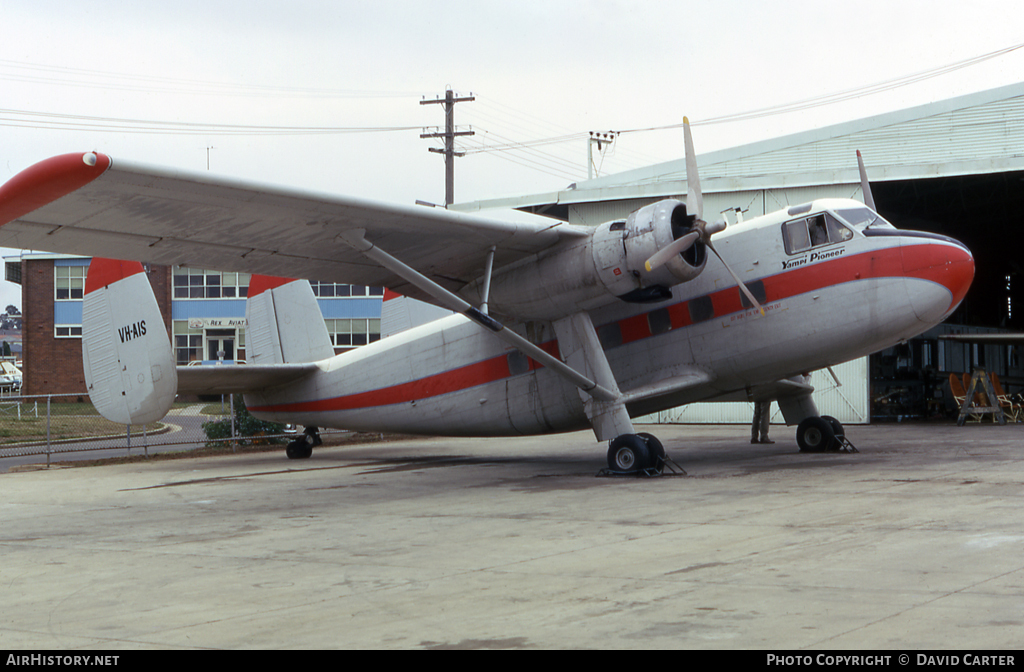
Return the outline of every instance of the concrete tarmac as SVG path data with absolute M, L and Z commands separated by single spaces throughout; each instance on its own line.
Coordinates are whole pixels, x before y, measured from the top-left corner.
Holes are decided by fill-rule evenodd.
M 604 465 L 604 449 L 587 433 L 516 439 L 422 439 L 317 449 L 307 461 L 291 461 L 276 453 L 0 474 L 0 649 L 483 648 L 937 649 L 971 651 L 1018 648 L 1024 638 L 1024 425 L 885 424 L 847 428 L 859 454 L 799 454 L 790 428 L 773 427 L 774 445 L 750 445 L 745 426 L 648 426 L 689 476 L 652 479 L 594 477 Z

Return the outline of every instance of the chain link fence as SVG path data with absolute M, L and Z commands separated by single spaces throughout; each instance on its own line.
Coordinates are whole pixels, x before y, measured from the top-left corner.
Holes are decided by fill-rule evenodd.
M 46 455 L 47 466 L 53 456 L 96 451 L 114 451 L 109 455 L 95 455 L 99 457 L 146 454 L 171 450 L 187 450 L 219 444 L 276 443 L 284 444 L 295 439 L 297 431 L 287 426 L 253 421 L 242 405 L 240 395 L 232 398 L 226 394 L 221 400 L 210 402 L 180 402 L 175 404 L 163 420 L 143 426 L 137 425 L 127 426 L 106 420 L 93 407 L 86 393 L 78 395 L 0 395 L 0 459 L 25 456 Z M 209 427 L 208 423 L 222 423 L 216 427 Z

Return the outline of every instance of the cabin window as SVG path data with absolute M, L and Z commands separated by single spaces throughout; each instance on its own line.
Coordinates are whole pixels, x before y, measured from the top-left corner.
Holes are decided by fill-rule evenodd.
M 783 225 L 783 232 L 786 249 L 789 254 L 796 254 L 814 247 L 845 242 L 853 237 L 852 231 L 834 217 L 827 213 L 822 213 L 813 216 L 788 222 Z
M 688 301 L 688 308 L 692 322 L 696 323 L 711 319 L 714 315 L 714 307 L 710 296 L 702 296 Z
M 647 316 L 649 328 L 653 336 L 671 331 L 671 317 L 668 310 L 663 308 L 650 312 Z
M 611 349 L 622 345 L 623 339 L 620 326 L 616 321 L 602 326 L 597 329 L 597 334 L 603 350 Z
M 509 371 L 511 376 L 517 376 L 529 372 L 530 368 L 530 361 L 527 355 L 518 350 L 514 350 L 507 355 L 507 360 Z
M 744 284 L 758 302 L 763 305 L 767 303 L 767 299 L 765 287 L 763 281 L 757 281 Z M 737 292 L 739 292 L 742 308 L 748 309 L 753 307 L 746 295 L 737 286 Z

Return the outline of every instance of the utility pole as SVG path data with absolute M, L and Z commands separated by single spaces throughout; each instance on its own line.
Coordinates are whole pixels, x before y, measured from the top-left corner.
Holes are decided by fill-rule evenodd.
M 456 97 L 452 90 L 448 88 L 444 99 L 438 98 L 434 100 L 421 100 L 420 105 L 433 104 L 443 104 L 446 118 L 445 132 L 426 133 L 426 128 L 420 138 L 444 138 L 444 149 L 430 148 L 428 151 L 445 154 L 446 180 L 445 208 L 454 203 L 454 158 L 464 156 L 465 152 L 455 152 L 454 147 L 454 140 L 456 136 L 468 136 L 475 135 L 473 131 L 455 131 L 453 110 L 455 103 L 475 101 L 473 94 L 467 97 Z
M 616 138 L 618 134 L 614 132 L 602 133 L 591 131 L 588 143 L 588 179 L 593 179 L 594 175 L 593 145 L 596 144 L 600 153 L 602 150 L 602 144 L 606 144 L 610 145 Z

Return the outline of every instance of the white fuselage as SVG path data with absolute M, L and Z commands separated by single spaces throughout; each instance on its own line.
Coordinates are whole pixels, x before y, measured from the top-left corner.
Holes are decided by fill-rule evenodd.
M 738 224 L 715 237 L 715 245 L 765 307 L 765 316 L 745 305 L 739 290 L 720 262 L 712 257 L 699 277 L 673 286 L 671 299 L 653 304 L 632 304 L 615 299 L 589 312 L 620 390 L 624 393 L 696 369 L 706 372 L 709 382 L 628 405 L 634 416 L 701 400 L 728 399 L 729 395 L 875 352 L 923 332 L 946 318 L 961 301 L 973 277 L 973 259 L 964 245 L 940 236 L 899 231 L 886 224 L 848 223 L 842 242 L 820 243 L 799 251 L 783 241 L 787 224 L 819 213 L 865 209 L 862 203 L 835 199 L 815 202 L 810 209 L 793 208 Z M 589 425 L 579 390 L 561 376 L 533 362 L 464 317 L 457 314 L 318 363 L 322 373 L 291 385 L 245 396 L 251 412 L 266 419 L 325 427 L 446 435 L 517 435 L 581 429 Z M 551 322 L 525 320 L 514 328 L 523 336 L 557 355 L 557 342 Z

